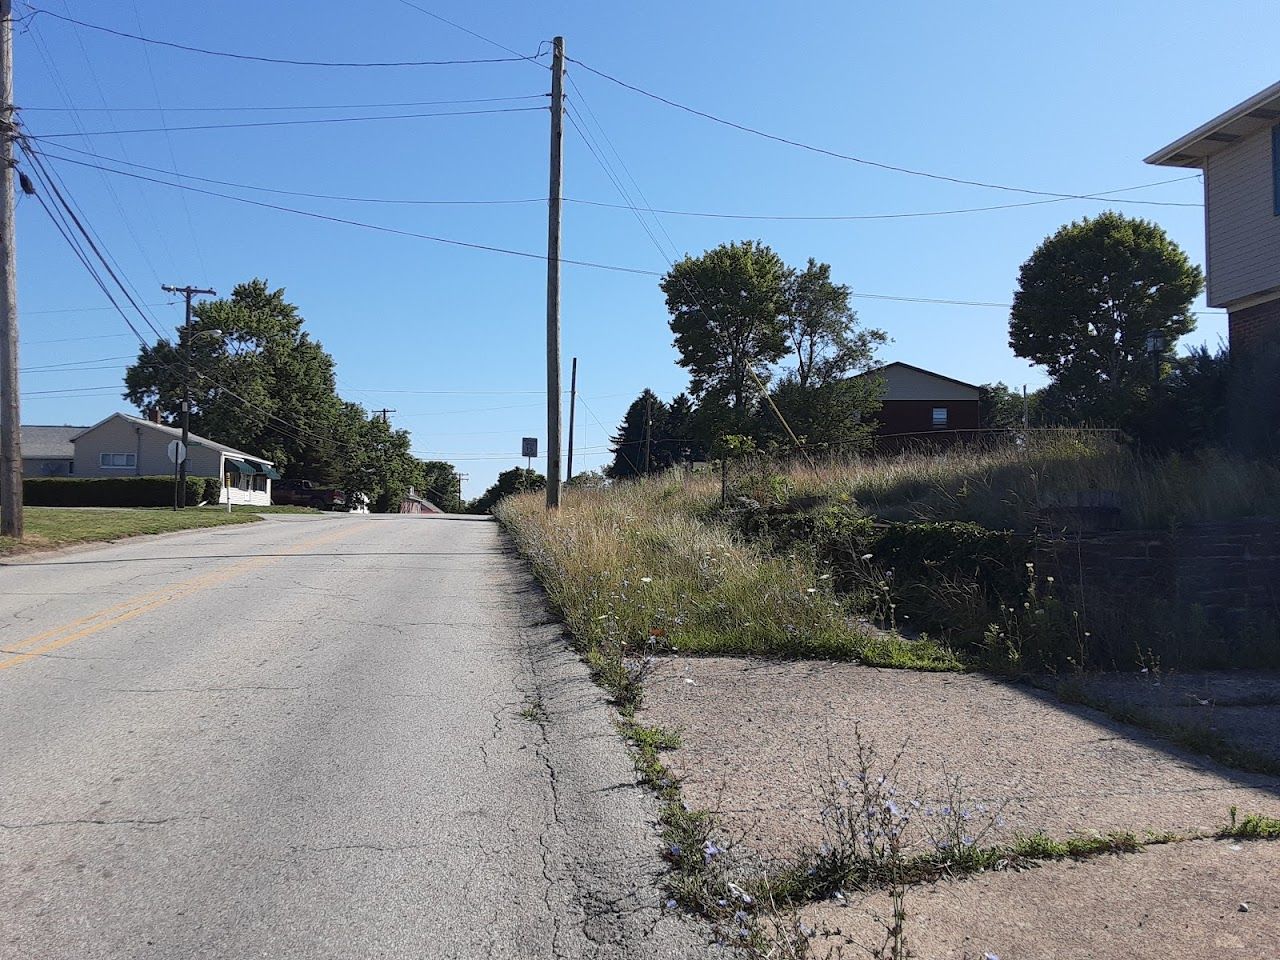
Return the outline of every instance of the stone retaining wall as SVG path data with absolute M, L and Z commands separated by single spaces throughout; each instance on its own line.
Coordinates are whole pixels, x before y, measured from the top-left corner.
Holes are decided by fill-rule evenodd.
M 1054 575 L 1067 589 L 1084 587 L 1086 594 L 1100 591 L 1119 600 L 1132 598 L 1146 602 L 1169 603 L 1179 608 L 1198 606 L 1211 621 L 1227 627 L 1258 620 L 1280 621 L 1280 520 L 1259 518 L 1192 525 L 1170 532 L 1146 531 L 1070 534 L 1039 539 L 1035 553 L 1040 574 Z

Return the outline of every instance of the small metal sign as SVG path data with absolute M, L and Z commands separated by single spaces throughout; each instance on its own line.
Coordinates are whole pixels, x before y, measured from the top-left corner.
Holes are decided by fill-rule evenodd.
M 534 437 L 526 437 L 522 439 L 522 451 L 521 455 L 527 458 L 534 458 L 538 457 L 538 438 Z
M 175 439 L 169 442 L 167 446 L 167 455 L 171 463 L 177 464 L 186 460 L 187 454 L 187 446 L 180 440 Z

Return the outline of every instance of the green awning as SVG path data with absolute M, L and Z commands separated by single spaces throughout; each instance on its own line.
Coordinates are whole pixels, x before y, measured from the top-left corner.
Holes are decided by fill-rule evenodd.
M 259 472 L 271 479 L 276 480 L 281 479 L 281 475 L 274 467 L 266 465 L 259 465 Z
M 247 462 L 230 458 L 226 458 L 225 462 L 226 466 L 226 471 L 229 473 L 235 472 L 244 475 L 252 475 L 256 472 L 252 466 Z

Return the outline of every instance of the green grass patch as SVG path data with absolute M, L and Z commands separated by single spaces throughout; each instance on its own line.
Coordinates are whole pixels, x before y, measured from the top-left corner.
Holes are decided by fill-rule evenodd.
M 1259 814 L 1248 815 L 1241 819 L 1237 820 L 1237 809 L 1233 806 L 1230 810 L 1230 825 L 1218 835 L 1225 839 L 1249 839 L 1272 840 L 1280 839 L 1280 819 Z
M 120 508 L 92 509 L 37 507 L 25 507 L 24 512 L 24 540 L 20 542 L 0 537 L 0 556 L 28 551 L 84 543 L 116 540 L 134 536 L 208 527 L 255 522 L 258 518 L 253 515 L 200 510 L 175 511 L 164 508 Z

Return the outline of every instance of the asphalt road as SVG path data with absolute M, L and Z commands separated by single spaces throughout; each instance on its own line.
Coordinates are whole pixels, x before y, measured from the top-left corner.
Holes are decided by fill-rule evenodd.
M 693 957 L 707 951 L 705 930 L 661 909 L 654 803 L 639 786 L 602 698 L 562 640 L 536 589 L 492 522 L 443 518 L 276 516 L 255 525 L 196 531 L 0 565 L 0 956 L 7 958 L 250 958 Z

